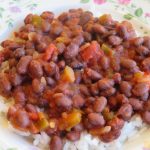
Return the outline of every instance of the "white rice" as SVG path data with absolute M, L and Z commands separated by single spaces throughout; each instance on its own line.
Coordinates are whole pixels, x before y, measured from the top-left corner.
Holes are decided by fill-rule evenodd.
M 66 140 L 64 146 L 63 150 L 123 150 L 123 144 L 127 143 L 128 140 L 139 133 L 140 133 L 140 131 L 148 128 L 147 125 L 142 122 L 141 118 L 137 115 L 133 117 L 130 122 L 126 122 L 124 127 L 122 130 L 121 136 L 116 140 L 110 143 L 104 143 L 101 141 L 96 137 L 94 137 L 87 133 L 86 132 L 82 133 L 80 140 L 76 142 L 71 142 Z M 33 145 L 40 149 L 41 150 L 48 150 L 48 144 L 50 140 L 50 138 L 45 132 L 41 132 L 40 134 L 31 135 L 30 133 L 26 133 L 19 131 L 15 129 L 10 125 L 8 126 L 9 130 L 10 130 L 22 136 L 28 137 L 28 138 L 32 139 Z M 10 103 L 4 103 L 4 98 L 0 96 L 0 114 L 2 115 L 6 114 L 7 111 L 9 106 L 10 106 Z

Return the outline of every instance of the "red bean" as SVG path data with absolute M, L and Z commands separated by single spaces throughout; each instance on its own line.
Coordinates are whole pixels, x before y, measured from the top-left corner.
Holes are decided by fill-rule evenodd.
M 44 11 L 41 15 L 42 18 L 50 22 L 52 22 L 52 21 L 54 17 L 54 16 L 53 12 L 48 11 Z
M 64 54 L 64 57 L 67 59 L 73 58 L 77 56 L 79 52 L 79 46 L 77 44 L 73 43 L 71 43 L 67 48 Z
M 144 71 L 148 71 L 149 73 L 150 69 L 150 57 L 146 58 L 145 58 L 142 63 L 143 69 Z
M 100 64 L 102 68 L 102 69 L 106 70 L 110 67 L 110 63 L 108 58 L 105 56 L 103 56 L 100 60 Z
M 88 42 L 92 40 L 92 35 L 90 33 L 86 32 L 84 32 L 83 35 L 86 42 Z
M 112 142 L 113 141 L 119 137 L 121 133 L 121 130 L 111 130 L 110 132 L 102 134 L 100 137 L 100 139 L 104 142 L 109 143 L 107 142 Z
M 141 96 L 148 92 L 149 90 L 149 85 L 146 83 L 139 83 L 135 85 L 132 91 L 135 96 Z
M 117 94 L 116 97 L 118 103 L 121 104 L 121 105 L 129 102 L 128 98 L 123 94 Z
M 81 25 L 85 25 L 86 23 L 92 19 L 92 13 L 88 11 L 85 12 L 81 14 L 79 25 L 80 24 Z
M 89 96 L 89 90 L 84 84 L 80 84 L 79 87 L 81 94 L 86 95 L 84 96 Z
M 34 43 L 30 41 L 26 41 L 25 48 L 28 49 L 34 49 Z
M 41 53 L 41 52 L 45 52 L 46 48 L 47 48 L 47 44 L 43 42 L 39 43 L 41 44 L 36 45 L 36 50 Z
M 86 75 L 91 79 L 94 81 L 96 81 L 102 78 L 102 75 L 96 71 L 89 68 L 86 68 L 85 71 Z
M 77 108 L 78 108 L 82 107 L 85 103 L 85 101 L 83 97 L 79 95 L 75 95 L 73 98 L 73 106 Z
M 112 127 L 110 128 L 113 130 L 118 130 L 122 129 L 125 123 L 125 121 L 124 120 L 117 117 L 115 117 L 107 123 L 107 125 Z
M 113 79 L 116 84 L 119 84 L 121 81 L 121 74 L 120 73 L 116 73 L 113 75 Z
M 21 110 L 18 110 L 15 115 L 15 118 L 13 118 L 15 123 L 20 127 L 23 128 L 29 127 L 30 123 L 30 120 L 28 115 L 25 111 Z
M 10 82 L 6 74 L 2 74 L 1 72 L 0 77 L 0 86 L 4 93 L 5 91 L 6 93 L 10 91 L 12 87 Z
M 93 27 L 93 31 L 96 33 L 100 34 L 104 34 L 108 31 L 105 29 L 106 28 L 101 25 L 99 24 L 94 24 Z
M 56 84 L 55 80 L 50 77 L 47 77 L 46 80 L 48 85 L 50 86 L 54 86 Z
M 130 83 L 126 81 L 122 81 L 120 84 L 120 88 L 121 92 L 127 96 L 128 97 L 132 96 L 131 95 L 131 91 L 132 87 Z
M 102 115 L 97 113 L 92 113 L 88 114 L 88 119 L 91 124 L 95 126 L 103 126 L 105 123 L 105 121 Z
M 143 111 L 142 118 L 144 121 L 145 122 L 148 124 L 150 124 L 150 112 L 149 111 L 145 111 L 144 113 Z
M 111 87 L 105 90 L 100 92 L 100 95 L 103 96 L 108 97 L 113 95 L 114 93 L 115 95 L 116 89 L 112 87 Z
M 72 132 L 67 133 L 66 137 L 68 138 L 66 139 L 70 139 L 69 140 L 74 142 L 75 141 L 79 140 L 80 138 L 80 132 L 74 131 L 70 131 Z
M 62 54 L 64 51 L 66 47 L 64 43 L 57 43 L 57 46 L 56 44 L 59 54 Z
M 43 70 L 40 62 L 36 60 L 32 60 L 29 65 L 29 73 L 32 78 L 39 78 L 43 76 Z
M 18 63 L 17 66 L 17 70 L 19 74 L 26 74 L 28 69 L 28 66 L 30 62 L 32 59 L 32 57 L 30 56 L 25 56 L 21 57 L 21 58 Z
M 28 24 L 32 23 L 32 19 L 33 15 L 32 14 L 28 14 L 24 20 L 24 23 L 27 24 Z
M 14 52 L 14 56 L 17 58 L 19 58 L 25 55 L 25 50 L 22 48 L 17 48 Z
M 134 98 L 129 98 L 129 103 L 132 105 L 133 109 L 138 111 L 143 109 L 143 102 L 138 99 Z
M 42 26 L 41 24 L 42 31 L 47 33 L 48 32 L 49 32 L 51 27 L 49 22 L 45 21 L 42 21 Z
M 73 128 L 74 131 L 80 132 L 84 130 L 84 127 L 82 123 L 80 123 L 75 126 Z
M 113 86 L 114 85 L 114 81 L 110 79 L 105 78 L 98 81 L 98 86 L 100 90 L 104 90 L 109 88 Z
M 149 111 L 150 111 L 150 99 L 148 100 L 144 103 L 144 110 Z
M 131 118 L 133 111 L 132 106 L 129 104 L 123 104 L 118 111 L 117 115 L 118 113 L 118 117 L 119 116 L 123 118 L 125 120 L 129 120 Z
M 111 35 L 111 37 L 110 35 L 108 39 L 110 44 L 116 46 L 116 45 L 120 45 L 122 41 L 123 40 L 119 37 L 114 35 Z
M 100 97 L 98 98 L 94 101 L 93 108 L 95 112 L 100 113 L 103 111 L 107 104 L 107 99 L 104 97 Z
M 55 136 L 52 137 L 50 143 L 50 150 L 62 150 L 63 149 L 63 145 L 62 140 L 60 137 L 55 135 Z
M 149 50 L 150 48 L 150 38 L 146 36 L 145 38 L 144 36 L 144 46 L 146 46 Z
M 92 95 L 94 96 L 99 95 L 99 93 L 98 84 L 96 83 L 92 84 L 91 83 L 90 90 Z
M 25 94 L 22 89 L 15 89 L 13 94 L 15 101 L 16 104 L 25 104 L 26 100 Z
M 32 82 L 32 88 L 34 92 L 38 94 L 43 92 L 44 90 L 46 85 L 37 79 L 33 79 Z
M 148 48 L 144 46 L 140 46 L 135 49 L 138 54 L 141 55 L 148 55 L 150 52 Z
M 27 112 L 36 113 L 37 111 L 36 107 L 34 105 L 30 104 L 26 104 L 26 108 L 25 108 Z
M 121 60 L 121 63 L 122 67 L 123 67 L 127 69 L 132 69 L 136 66 L 136 62 L 133 60 L 126 58 L 125 58 Z
M 17 86 L 21 84 L 23 80 L 22 76 L 20 75 L 15 71 L 17 70 L 13 68 L 13 69 L 9 71 L 9 79 L 13 86 Z
M 132 41 L 131 39 L 131 43 L 133 43 L 133 45 L 138 47 L 139 46 L 143 44 L 144 40 L 144 38 L 142 37 L 138 37 L 134 38 Z
M 60 107 L 67 108 L 71 107 L 72 103 L 71 99 L 64 95 L 65 94 L 59 93 L 57 93 L 53 95 L 54 100 L 57 106 Z

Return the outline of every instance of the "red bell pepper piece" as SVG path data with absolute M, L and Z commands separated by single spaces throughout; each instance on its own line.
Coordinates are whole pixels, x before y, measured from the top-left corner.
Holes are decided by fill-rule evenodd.
M 43 56 L 43 59 L 46 61 L 50 60 L 52 56 L 53 53 L 55 53 L 53 52 L 57 50 L 57 47 L 53 44 L 51 43 L 47 48 Z
M 95 41 L 93 41 L 90 45 L 90 46 L 86 48 L 81 52 L 81 56 L 84 61 L 88 61 L 94 58 L 94 59 L 98 59 L 105 54 L 103 52 L 100 48 L 100 45 Z

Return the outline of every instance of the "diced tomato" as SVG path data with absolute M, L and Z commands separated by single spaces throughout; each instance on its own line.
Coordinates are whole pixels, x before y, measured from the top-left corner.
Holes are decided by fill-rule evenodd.
M 57 49 L 55 45 L 51 43 L 47 48 L 43 56 L 43 59 L 46 61 L 50 60 L 52 56 L 53 52 L 54 54 L 54 51 L 58 50 Z
M 36 134 L 40 131 L 38 127 L 32 123 L 30 126 L 30 132 L 34 134 Z
M 97 59 L 105 54 L 103 52 L 100 48 L 100 45 L 95 41 L 93 41 L 90 45 L 90 46 L 86 48 L 81 52 L 81 56 L 84 61 L 88 61 L 93 58 L 96 59 Z
M 39 118 L 38 113 L 28 113 L 31 120 L 37 121 Z

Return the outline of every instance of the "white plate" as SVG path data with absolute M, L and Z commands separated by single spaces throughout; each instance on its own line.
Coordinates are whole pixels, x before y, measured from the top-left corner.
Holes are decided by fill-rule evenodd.
M 142 3 L 139 3 L 139 0 L 106 0 L 92 0 L 83 0 L 79 1 L 79 0 L 74 1 L 66 0 L 36 0 L 36 2 L 33 0 L 0 0 L 3 5 L 0 6 L 0 42 L 10 36 L 13 31 L 23 24 L 23 20 L 25 16 L 29 13 L 36 13 L 38 14 L 45 10 L 49 10 L 53 11 L 57 16 L 61 12 L 71 8 L 78 8 L 80 7 L 93 12 L 96 17 L 104 13 L 108 13 L 112 14 L 113 18 L 118 20 L 122 20 L 126 18 L 133 23 L 133 25 L 139 35 L 150 35 L 150 14 L 149 10 L 150 6 L 150 0 L 143 0 Z M 0 121 L 0 150 L 9 150 L 9 148 L 15 148 L 19 150 L 34 150 L 34 148 L 28 140 L 17 135 L 13 132 L 4 127 Z M 144 148 L 150 148 L 150 145 L 148 145 L 150 142 L 150 130 L 146 131 L 144 130 L 135 135 L 133 139 L 129 139 L 128 144 L 124 145 L 124 150 L 144 150 Z

